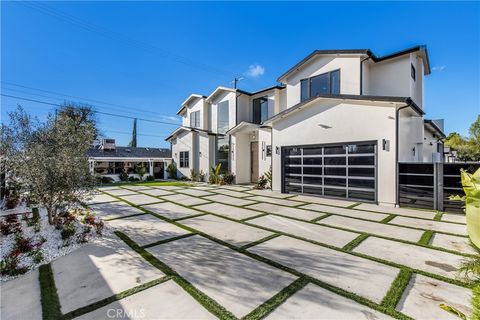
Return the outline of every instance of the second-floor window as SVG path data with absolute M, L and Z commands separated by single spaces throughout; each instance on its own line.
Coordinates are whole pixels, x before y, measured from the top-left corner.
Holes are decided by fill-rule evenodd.
M 268 98 L 269 97 L 265 96 L 253 100 L 253 123 L 258 124 L 263 123 L 268 117 Z
M 304 101 L 310 98 L 318 95 L 329 94 L 340 94 L 340 70 L 336 70 L 309 78 L 301 80 L 301 101 Z
M 411 76 L 414 81 L 416 81 L 416 71 L 414 66 L 413 65 L 412 63 L 411 65 Z
M 222 134 L 227 132 L 229 128 L 229 105 L 228 101 L 224 101 L 218 104 L 217 117 L 217 132 Z
M 181 151 L 180 153 L 180 157 L 179 162 L 180 168 L 188 168 L 189 166 L 189 152 L 187 151 Z
M 200 111 L 190 112 L 190 127 L 200 128 Z

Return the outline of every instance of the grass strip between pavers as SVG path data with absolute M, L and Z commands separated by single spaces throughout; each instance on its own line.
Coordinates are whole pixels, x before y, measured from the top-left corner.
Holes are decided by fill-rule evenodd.
M 251 320 L 262 319 L 274 310 L 286 300 L 294 294 L 303 288 L 309 283 L 308 279 L 304 277 L 300 277 L 289 285 L 283 289 L 271 298 L 242 318 L 244 320 Z
M 281 235 L 277 233 L 276 233 L 263 238 L 240 247 L 240 249 L 244 249 L 244 250 L 257 245 L 275 238 Z
M 167 281 L 172 278 L 168 276 L 164 277 L 150 281 L 130 289 L 126 290 L 114 295 L 91 304 L 77 309 L 67 313 L 59 318 L 63 320 L 67 320 L 75 318 L 105 306 L 111 303 L 122 299 L 135 294 L 142 291 Z
M 326 218 L 332 215 L 333 214 L 327 213 L 325 215 L 315 218 L 309 221 L 310 222 L 314 223 Z
M 237 319 L 233 314 L 222 306 L 217 302 L 196 288 L 190 283 L 167 265 L 159 260 L 155 256 L 138 245 L 126 235 L 118 231 L 113 232 L 131 248 L 140 255 L 147 261 L 154 266 L 170 277 L 204 307 L 214 315 L 220 319 Z
M 363 233 L 361 234 L 350 242 L 346 244 L 343 248 L 343 250 L 350 251 L 354 249 L 356 247 L 362 242 L 369 237 L 369 234 L 367 233 Z
M 428 246 L 432 237 L 434 233 L 432 230 L 426 230 L 422 235 L 419 241 L 418 240 L 418 244 L 426 246 Z
M 395 309 L 411 279 L 413 273 L 410 269 L 402 268 L 397 276 L 391 285 L 391 286 L 387 292 L 380 305 L 390 308 Z
M 52 269 L 50 263 L 48 264 L 44 264 L 39 267 L 39 277 L 40 289 L 42 312 L 42 318 L 45 320 L 58 320 L 61 316 L 61 307 L 59 299 Z
M 379 223 L 381 223 L 386 224 L 392 220 L 396 217 L 397 217 L 396 215 L 392 214 L 390 214 L 390 215 L 383 219 L 384 220 L 379 221 Z
M 441 221 L 443 214 L 443 212 L 439 211 L 438 211 L 434 217 L 433 220 L 437 221 Z

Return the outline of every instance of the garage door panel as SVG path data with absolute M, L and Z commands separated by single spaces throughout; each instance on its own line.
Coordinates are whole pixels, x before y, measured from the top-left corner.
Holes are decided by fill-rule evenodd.
M 307 146 L 282 148 L 282 152 L 284 168 L 284 192 L 310 194 L 329 197 L 343 198 L 355 200 L 376 201 L 376 143 L 345 144 L 322 146 Z

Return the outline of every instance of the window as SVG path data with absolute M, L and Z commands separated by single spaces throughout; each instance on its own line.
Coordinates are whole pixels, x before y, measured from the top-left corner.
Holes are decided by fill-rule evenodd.
M 190 112 L 190 127 L 192 127 L 196 128 L 200 127 L 200 111 Z
M 227 136 L 217 136 L 217 159 L 216 163 L 221 165 L 220 173 L 226 173 L 229 169 L 229 152 L 230 148 L 229 143 L 229 137 Z
M 262 123 L 266 120 L 268 119 L 268 98 L 269 97 L 266 96 L 259 98 L 253 100 L 253 123 L 258 124 Z
M 217 106 L 217 132 L 223 134 L 227 132 L 229 128 L 229 105 L 228 101 L 220 102 Z
M 301 101 L 304 101 L 310 98 L 318 95 L 327 94 L 340 94 L 340 70 L 336 70 L 330 72 L 319 75 L 309 78 L 301 80 Z
M 188 168 L 189 166 L 189 152 L 187 151 L 181 151 L 180 154 L 180 159 L 179 164 L 180 162 L 180 168 Z
M 414 81 L 416 81 L 416 71 L 414 66 L 413 65 L 412 63 L 411 65 L 411 76 Z

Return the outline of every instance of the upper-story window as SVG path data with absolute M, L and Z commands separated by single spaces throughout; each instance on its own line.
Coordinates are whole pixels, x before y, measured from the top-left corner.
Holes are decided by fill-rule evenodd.
M 217 116 L 217 132 L 222 134 L 227 132 L 229 128 L 229 103 L 228 101 L 224 101 L 220 103 L 219 103 L 217 109 L 218 107 Z
M 199 128 L 200 126 L 200 111 L 190 112 L 190 127 Z
M 268 98 L 269 97 L 265 96 L 253 100 L 253 123 L 258 124 L 263 123 L 268 117 Z
M 414 66 L 413 65 L 412 63 L 411 65 L 411 76 L 414 81 L 416 81 L 416 70 Z
M 301 80 L 301 101 L 304 101 L 312 97 L 323 94 L 340 94 L 340 70 L 336 70 L 309 78 Z

